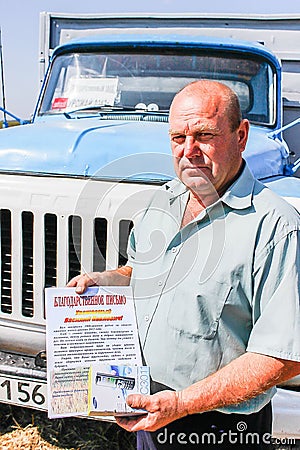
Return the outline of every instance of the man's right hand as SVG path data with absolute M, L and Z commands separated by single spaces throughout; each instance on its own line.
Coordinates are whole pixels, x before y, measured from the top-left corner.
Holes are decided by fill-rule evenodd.
M 114 270 L 109 270 L 102 272 L 95 272 L 85 273 L 77 276 L 73 278 L 68 282 L 67 287 L 75 287 L 76 294 L 82 294 L 88 287 L 93 286 L 129 286 L 131 277 L 132 269 L 130 266 L 124 266 Z
M 77 288 L 75 289 L 76 293 L 80 294 L 84 293 L 84 292 L 88 287 L 101 284 L 101 273 L 97 272 L 90 272 L 92 273 L 87 273 L 81 274 L 73 278 L 68 282 L 67 287 L 73 287 Z

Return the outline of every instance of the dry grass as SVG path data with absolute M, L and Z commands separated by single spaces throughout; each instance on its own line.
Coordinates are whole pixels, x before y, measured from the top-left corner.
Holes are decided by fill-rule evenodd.
M 0 404 L 0 450 L 16 450 L 20 449 L 25 450 L 133 450 L 135 447 L 135 436 L 124 431 L 115 424 L 85 419 L 78 419 L 72 418 L 49 420 L 45 412 L 40 412 L 29 409 Z
M 14 126 L 20 125 L 19 124 L 18 122 L 13 120 L 14 121 L 8 121 L 8 125 L 9 127 Z M 0 120 L 0 129 L 4 128 L 3 127 L 3 120 Z

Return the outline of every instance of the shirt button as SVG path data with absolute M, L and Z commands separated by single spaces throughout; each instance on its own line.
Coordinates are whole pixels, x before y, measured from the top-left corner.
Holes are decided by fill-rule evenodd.
M 149 315 L 145 315 L 144 319 L 147 323 L 148 322 L 150 318 Z
M 177 252 L 177 248 L 175 247 L 173 247 L 171 251 L 173 252 L 171 253 L 176 253 Z
M 162 284 L 162 281 L 158 281 L 158 285 L 161 286 L 162 286 L 163 282 Z

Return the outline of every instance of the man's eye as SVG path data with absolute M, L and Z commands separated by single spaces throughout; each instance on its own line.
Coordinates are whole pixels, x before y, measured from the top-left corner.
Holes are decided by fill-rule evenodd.
M 184 135 L 176 135 L 172 137 L 172 141 L 178 144 L 183 144 L 185 142 L 186 136 Z
M 214 134 L 206 132 L 201 132 L 196 135 L 196 139 L 199 141 L 207 141 L 213 138 L 214 136 Z

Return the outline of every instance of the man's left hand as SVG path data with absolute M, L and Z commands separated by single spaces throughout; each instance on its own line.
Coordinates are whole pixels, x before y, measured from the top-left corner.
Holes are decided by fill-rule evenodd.
M 144 409 L 148 412 L 141 416 L 120 417 L 116 417 L 116 423 L 128 431 L 136 432 L 140 430 L 151 431 L 155 431 L 160 428 L 163 427 L 173 421 L 185 416 L 186 414 L 180 404 L 180 399 L 178 392 L 165 390 L 152 395 L 148 395 L 132 394 L 128 396 L 126 400 L 128 405 L 133 408 L 140 409 Z

